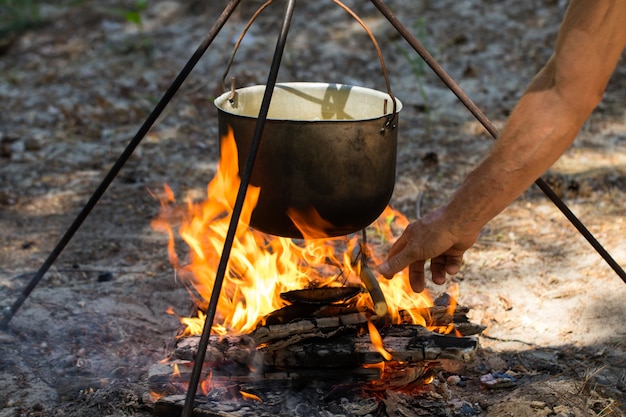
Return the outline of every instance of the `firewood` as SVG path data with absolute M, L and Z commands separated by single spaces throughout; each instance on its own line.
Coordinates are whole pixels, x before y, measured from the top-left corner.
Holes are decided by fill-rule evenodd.
M 246 368 L 223 367 L 216 369 L 211 367 L 207 364 L 201 376 L 202 380 L 210 378 L 213 383 L 218 386 L 229 384 L 244 384 L 249 383 L 262 384 L 263 380 L 269 384 L 275 381 L 294 381 L 312 379 L 341 382 L 348 380 L 352 382 L 365 382 L 380 379 L 380 370 L 376 368 L 357 367 L 353 368 L 295 368 L 287 369 L 271 368 L 252 371 Z M 181 391 L 180 386 L 184 387 L 190 377 L 193 365 L 191 361 L 174 360 L 166 363 L 155 364 L 150 367 L 148 373 L 148 381 L 150 389 L 155 392 L 165 395 L 173 394 Z
M 234 363 L 249 369 L 259 368 L 259 366 L 285 368 L 314 367 L 355 367 L 363 364 L 381 362 L 383 359 L 377 349 L 372 345 L 368 334 L 359 334 L 356 327 L 340 327 L 330 330 L 309 321 L 304 321 L 281 327 L 283 338 L 276 338 L 270 343 L 255 344 L 254 339 L 249 335 L 221 337 L 212 335 L 204 361 L 209 364 Z M 476 337 L 460 337 L 436 334 L 420 326 L 395 326 L 381 330 L 384 347 L 393 355 L 394 359 L 404 361 L 417 361 L 442 359 L 469 360 L 474 356 L 478 345 Z M 181 339 L 175 351 L 174 358 L 180 360 L 195 360 L 199 337 L 193 336 Z M 294 329 L 302 329 L 303 335 L 298 333 Z M 292 332 L 285 332 L 288 327 Z M 265 331 L 271 332 L 272 328 Z

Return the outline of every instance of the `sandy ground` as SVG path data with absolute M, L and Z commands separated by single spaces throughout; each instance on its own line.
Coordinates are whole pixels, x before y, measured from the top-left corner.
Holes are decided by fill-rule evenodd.
M 164 310 L 186 311 L 191 301 L 167 262 L 166 237 L 149 228 L 160 207 L 152 195 L 168 182 L 179 197 L 202 195 L 217 163 L 217 121 L 211 98 L 221 91 L 220 80 L 234 39 L 260 2 L 244 2 L 179 93 L 53 267 L 0 336 L 0 416 L 91 416 L 152 415 L 146 379 L 148 367 L 167 356 L 179 323 Z M 0 70 L 0 295 L 2 308 L 14 302 L 215 20 L 225 2 L 150 1 L 139 26 L 123 18 L 133 3 L 108 0 L 60 6 L 42 2 L 40 24 L 16 35 L 4 34 Z M 529 416 L 625 416 L 626 362 L 626 286 L 550 202 L 534 187 L 486 227 L 476 246 L 468 252 L 462 272 L 452 280 L 460 285 L 461 302 L 472 308 L 472 321 L 486 325 L 477 359 L 458 371 L 470 382 L 462 387 L 438 381 L 438 396 L 448 415 Z M 420 1 L 389 1 L 395 12 L 495 123 L 501 126 L 529 79 L 549 56 L 565 3 L 553 1 L 512 2 Z M 394 92 L 404 102 L 399 136 L 397 182 L 391 204 L 412 219 L 442 203 L 488 149 L 491 139 L 367 1 L 348 1 L 375 31 L 385 55 Z M 626 264 L 625 222 L 626 162 L 626 65 L 621 62 L 603 99 L 571 149 L 545 176 L 621 266 Z M 385 89 L 375 54 L 358 27 L 330 2 L 299 2 L 279 81 L 335 81 Z M 265 82 L 282 9 L 278 4 L 255 24 L 241 47 L 232 71 L 243 84 Z M 477 378 L 492 371 L 514 373 L 517 385 L 505 390 L 485 391 Z

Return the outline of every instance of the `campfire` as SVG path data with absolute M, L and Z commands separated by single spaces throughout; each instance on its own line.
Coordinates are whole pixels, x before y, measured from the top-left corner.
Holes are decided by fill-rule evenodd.
M 259 195 L 259 187 L 249 186 L 212 329 L 209 348 L 204 360 L 202 389 L 208 409 L 212 399 L 220 401 L 261 402 L 263 397 L 253 393 L 260 384 L 317 379 L 338 387 L 348 383 L 371 395 L 393 390 L 408 392 L 418 389 L 431 381 L 441 360 L 467 361 L 474 356 L 478 343 L 474 336 L 483 330 L 468 321 L 466 308 L 457 304 L 455 287 L 434 299 L 426 292 L 419 294 L 412 292 L 406 273 L 399 274 L 392 280 L 378 279 L 373 268 L 409 221 L 389 206 L 365 233 L 324 239 L 310 237 L 310 231 L 296 215 L 292 219 L 305 238 L 293 239 L 265 234 L 248 226 Z M 152 222 L 155 228 L 169 234 L 168 255 L 178 277 L 187 288 L 193 302 L 191 314 L 169 311 L 179 316 L 181 327 L 171 358 L 151 368 L 150 385 L 165 414 L 181 403 L 204 323 L 207 301 L 210 297 L 239 182 L 236 143 L 230 131 L 221 141 L 221 153 L 218 171 L 208 186 L 206 200 L 177 205 L 173 192 L 166 186 L 160 215 Z M 182 240 L 187 251 L 184 258 L 180 254 Z

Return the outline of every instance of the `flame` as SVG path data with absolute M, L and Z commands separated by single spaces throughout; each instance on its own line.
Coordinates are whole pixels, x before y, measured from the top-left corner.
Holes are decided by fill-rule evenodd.
M 377 329 L 372 322 L 368 320 L 368 328 L 371 341 L 373 345 L 385 360 L 389 361 L 393 359 L 392 355 L 384 348 L 382 338 L 380 334 Z
M 248 227 L 251 215 L 259 196 L 260 188 L 249 186 L 247 191 L 220 295 L 212 332 L 219 335 L 248 333 L 256 328 L 266 315 L 286 305 L 279 293 L 306 288 L 328 286 L 361 285 L 354 256 L 359 247 L 359 235 L 335 238 L 295 240 L 264 234 Z M 168 254 L 170 261 L 198 308 L 197 317 L 178 318 L 187 326 L 183 335 L 202 333 L 204 313 L 211 294 L 240 181 L 238 174 L 237 149 L 232 130 L 221 140 L 221 156 L 216 175 L 207 186 L 207 198 L 199 203 L 188 199 L 184 205 L 177 204 L 172 190 L 166 186 L 161 202 L 162 206 L 160 214 L 152 223 L 154 228 L 169 235 Z M 410 323 L 429 326 L 428 317 L 424 317 L 424 309 L 434 304 L 427 292 L 416 294 L 411 290 L 407 272 L 403 271 L 391 280 L 381 279 L 379 283 L 389 308 L 388 313 L 392 323 Z M 367 250 L 369 261 L 379 264 L 398 234 L 410 223 L 403 215 L 387 206 L 377 221 L 369 227 Z M 307 237 L 319 237 L 317 230 L 323 230 L 325 222 L 317 213 L 290 212 L 291 216 Z M 185 257 L 179 257 L 176 247 L 177 238 L 186 242 L 188 252 Z M 368 294 L 362 294 L 358 304 L 372 306 Z
M 447 309 L 446 314 L 452 316 L 454 313 L 457 305 L 457 301 L 459 294 L 458 284 L 452 284 L 448 290 L 448 293 L 450 297 L 450 302 L 448 305 Z
M 323 219 L 313 207 L 309 207 L 308 209 L 300 211 L 292 209 L 288 209 L 288 215 L 304 237 L 306 239 L 315 239 L 326 238 L 327 234 L 323 231 L 332 228 L 332 224 Z
M 451 317 L 453 317 L 456 308 L 458 303 L 459 293 L 459 289 L 458 284 L 454 283 L 456 284 L 451 285 L 447 292 L 450 296 L 450 302 L 447 308 L 446 314 Z M 460 332 L 455 328 L 453 323 L 450 323 L 447 327 L 442 333 L 446 334 L 453 333 L 460 338 L 462 336 Z
M 382 361 L 381 362 L 373 363 L 368 363 L 361 365 L 366 369 L 377 369 L 383 374 L 385 370 L 385 364 L 388 362 Z
M 200 382 L 200 386 L 201 392 L 205 395 L 212 391 L 213 387 L 213 375 L 212 370 L 207 377 L 208 378 L 206 378 Z
M 263 402 L 261 398 L 259 396 L 243 391 L 240 390 L 239 392 L 241 396 L 245 399 L 248 399 L 260 402 Z
M 149 394 L 149 396 L 150 402 L 155 403 L 165 396 L 167 394 L 161 393 L 159 393 L 154 391 L 150 391 Z

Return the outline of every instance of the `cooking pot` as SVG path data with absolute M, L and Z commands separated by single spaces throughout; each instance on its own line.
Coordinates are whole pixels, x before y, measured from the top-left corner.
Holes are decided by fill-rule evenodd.
M 250 227 L 269 234 L 294 238 L 303 238 L 302 223 L 307 226 L 306 237 L 331 237 L 349 234 L 365 228 L 381 214 L 391 198 L 395 180 L 397 133 L 397 116 L 402 104 L 387 93 L 361 87 L 341 84 L 306 82 L 276 84 L 251 177 L 251 185 L 260 187 L 260 195 L 250 221 Z M 237 147 L 239 170 L 243 171 L 248 155 L 265 89 L 263 85 L 235 89 L 220 96 L 213 102 L 218 110 L 219 133 L 222 138 L 232 129 Z M 299 218 L 297 227 L 292 218 Z

